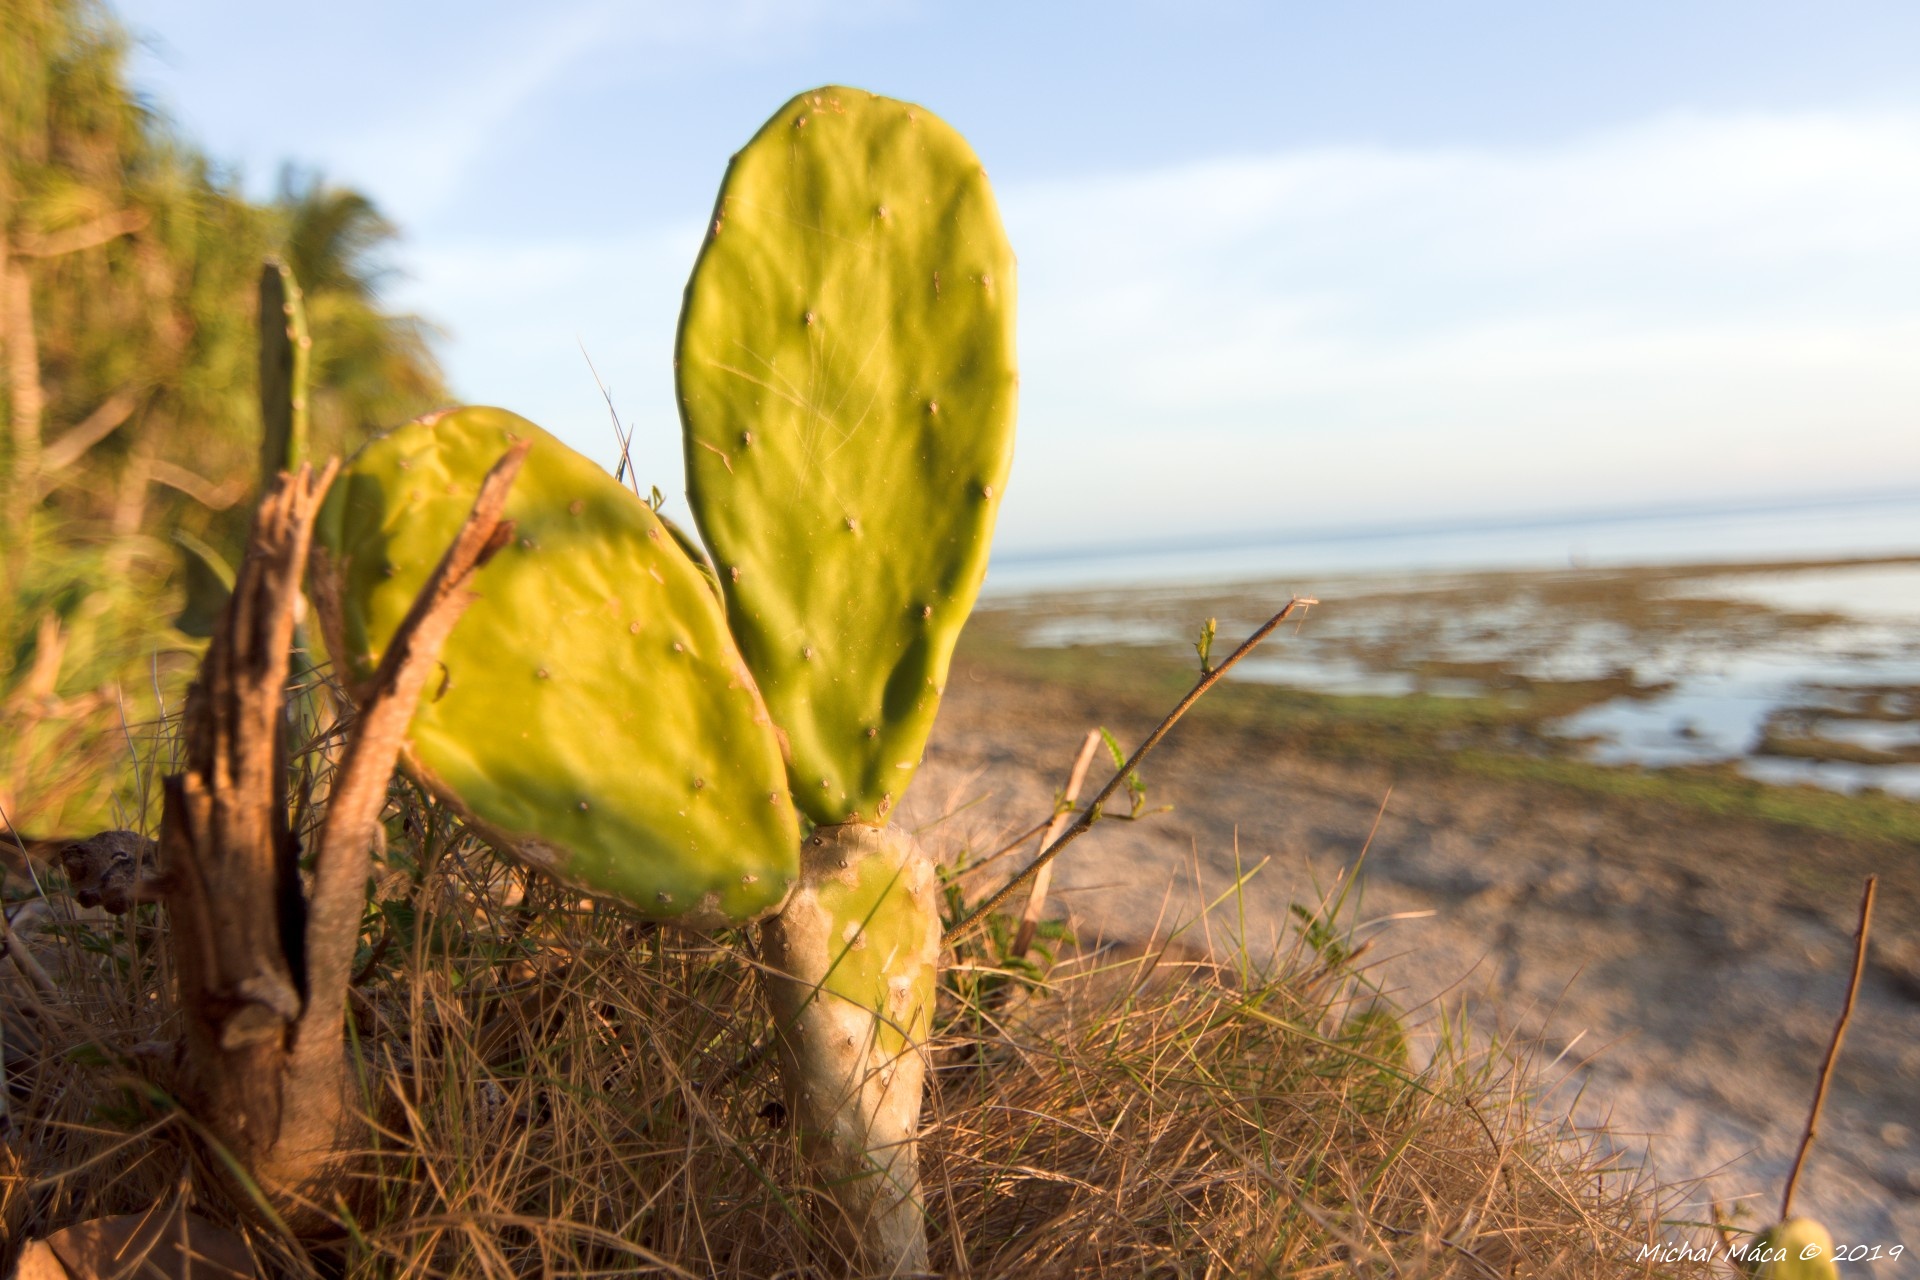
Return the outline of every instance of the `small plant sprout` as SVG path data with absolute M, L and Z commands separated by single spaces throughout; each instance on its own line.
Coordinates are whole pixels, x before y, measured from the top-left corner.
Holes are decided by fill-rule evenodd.
M 1203 676 L 1212 672 L 1211 652 L 1217 631 L 1217 617 L 1208 617 L 1202 625 L 1195 646 L 1199 659 L 1200 669 Z

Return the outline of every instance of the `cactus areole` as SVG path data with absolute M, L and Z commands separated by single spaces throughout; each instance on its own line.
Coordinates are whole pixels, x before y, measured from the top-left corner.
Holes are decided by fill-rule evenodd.
M 576 885 L 619 899 L 647 918 L 705 927 L 755 920 L 783 902 L 797 875 L 799 831 L 775 734 L 708 582 L 651 509 L 600 468 L 522 418 L 499 409 L 468 408 L 420 419 L 366 446 L 334 485 L 319 521 L 320 605 L 330 647 L 350 685 L 368 676 L 465 512 L 478 480 L 513 439 L 534 440 L 507 507 L 514 538 L 473 580 L 477 599 L 442 652 L 443 678 L 428 689 L 410 726 L 406 765 L 433 792 L 463 812 L 497 847 Z
M 835 86 L 794 97 L 732 160 L 688 288 L 675 352 L 689 498 L 725 594 L 732 629 L 790 743 L 795 803 L 817 823 L 882 822 L 913 777 L 933 721 L 955 643 L 984 577 L 992 526 L 1007 483 L 1015 420 L 1014 261 L 981 163 L 957 132 L 922 107 Z

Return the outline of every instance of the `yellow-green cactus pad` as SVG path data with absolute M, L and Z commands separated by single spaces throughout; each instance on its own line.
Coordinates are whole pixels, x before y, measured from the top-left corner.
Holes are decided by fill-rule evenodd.
M 622 900 L 650 918 L 706 927 L 757 919 L 783 902 L 798 871 L 799 830 L 775 733 L 707 581 L 651 510 L 597 466 L 526 420 L 499 409 L 465 408 L 418 420 L 366 446 L 336 481 L 320 520 L 316 561 L 329 641 L 351 684 L 364 680 L 467 515 L 482 477 L 515 438 L 534 441 L 507 503 L 514 538 L 473 580 L 477 598 L 445 645 L 442 678 L 430 684 L 410 727 L 408 766 L 438 795 L 467 814 L 495 845 L 570 882 Z
M 735 636 L 790 744 L 795 802 L 816 821 L 881 820 L 913 776 L 935 716 L 955 643 L 984 577 L 991 533 L 1010 465 L 1015 416 L 1014 263 L 984 171 L 966 141 L 926 109 L 852 89 L 824 88 L 792 99 L 732 161 L 686 295 L 676 359 L 690 499 L 719 576 Z
M 1839 1275 L 1832 1238 L 1823 1225 L 1809 1218 L 1792 1218 L 1775 1224 L 1755 1238 L 1743 1252 L 1743 1259 L 1750 1274 L 1758 1280 L 1838 1280 Z

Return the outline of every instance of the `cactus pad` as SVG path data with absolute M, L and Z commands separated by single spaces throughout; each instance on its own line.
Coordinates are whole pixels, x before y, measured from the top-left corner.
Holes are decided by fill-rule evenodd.
M 984 171 L 963 138 L 925 109 L 848 88 L 826 88 L 795 97 L 733 159 L 686 295 L 675 359 L 691 502 L 726 597 L 733 632 L 790 744 L 795 802 L 817 822 L 881 821 L 913 776 L 938 706 L 954 645 L 984 576 L 992 527 L 1009 471 L 1015 412 L 1014 263 Z
M 1806 1218 L 1791 1218 L 1775 1224 L 1755 1238 L 1744 1252 L 1747 1272 L 1758 1280 L 1839 1280 L 1834 1244 L 1828 1230 L 1817 1221 Z
M 288 265 L 272 258 L 263 267 L 258 288 L 259 379 L 262 425 L 262 485 L 269 486 L 280 471 L 293 469 L 307 459 L 309 440 L 309 380 L 312 345 L 301 290 Z
M 514 538 L 474 579 L 475 601 L 444 647 L 444 678 L 430 687 L 410 726 L 407 764 L 435 793 L 470 816 L 495 845 L 570 882 L 624 901 L 648 917 L 706 927 L 755 919 L 781 904 L 797 874 L 799 833 L 775 732 L 727 630 L 720 604 L 702 575 L 651 510 L 598 467 L 524 419 L 498 409 L 466 408 L 418 420 L 366 446 L 336 482 L 320 519 L 315 575 L 329 643 L 350 684 L 365 679 L 466 514 L 482 476 L 514 438 L 535 440 L 507 505 Z

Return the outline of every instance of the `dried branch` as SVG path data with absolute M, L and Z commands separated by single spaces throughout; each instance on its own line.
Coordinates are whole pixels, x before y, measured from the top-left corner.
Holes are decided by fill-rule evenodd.
M 151 459 L 148 463 L 150 477 L 153 481 L 175 489 L 211 510 L 219 511 L 229 508 L 245 494 L 249 483 L 243 476 L 218 485 L 213 484 L 187 468 L 159 459 Z
M 150 215 L 143 209 L 127 209 L 104 215 L 89 222 L 56 232 L 39 234 L 29 233 L 20 237 L 12 251 L 15 256 L 25 258 L 51 258 L 100 246 L 120 237 L 143 230 L 150 221 Z
M 42 456 L 42 473 L 58 472 L 71 465 L 130 418 L 141 401 L 138 388 L 129 386 L 115 392 L 93 410 L 87 417 L 46 446 Z
M 1276 630 L 1296 609 L 1313 606 L 1319 601 L 1306 597 L 1292 597 L 1282 609 L 1246 639 L 1229 657 L 1204 675 L 1156 727 L 1085 808 L 1074 823 L 1035 858 L 1034 862 L 946 932 L 944 942 L 950 946 L 984 926 L 990 915 L 1041 872 L 1067 845 L 1091 828 L 1100 816 L 1102 805 L 1138 767 L 1185 713 L 1244 657 Z
M 421 693 L 446 640 L 473 597 L 464 588 L 471 575 L 510 540 L 513 525 L 502 514 L 510 490 L 531 444 L 516 442 L 485 477 L 468 518 L 389 643 L 373 677 L 331 792 L 327 817 L 320 836 L 306 931 L 308 999 L 297 1029 L 297 1052 L 326 1051 L 338 1044 L 343 1025 L 345 1001 L 364 903 L 371 849 L 390 778 Z
M 1089 731 L 1072 767 L 1059 811 L 1050 822 L 1040 842 L 1040 851 L 1044 850 L 1058 840 L 1072 814 L 1094 755 L 1101 744 L 1102 736 L 1098 728 Z M 1010 953 L 1013 958 L 1023 958 L 1030 948 L 1042 913 L 1050 885 L 1051 869 L 1050 865 L 1040 868 L 1033 878 L 1031 891 Z
M 1869 876 L 1865 883 L 1855 938 L 1854 960 L 1848 989 L 1821 1070 L 1816 1091 L 1801 1140 L 1783 1194 L 1781 1217 L 1783 1222 L 1791 1218 L 1791 1206 L 1803 1165 L 1817 1133 L 1819 1119 L 1862 981 L 1867 953 L 1871 918 L 1877 887 L 1877 876 Z
M 304 918 L 293 839 L 287 823 L 284 787 L 286 750 L 282 709 L 300 580 L 318 507 L 337 469 L 332 464 L 316 478 L 309 466 L 279 479 L 260 504 L 229 604 L 186 701 L 184 717 L 186 771 L 167 780 L 161 839 L 162 876 L 174 926 L 183 1004 L 189 1009 L 188 1038 L 206 1061 L 257 1046 L 272 1056 L 301 1006 L 303 958 L 298 949 Z M 227 1079 L 258 1078 L 262 1070 L 224 1072 Z

